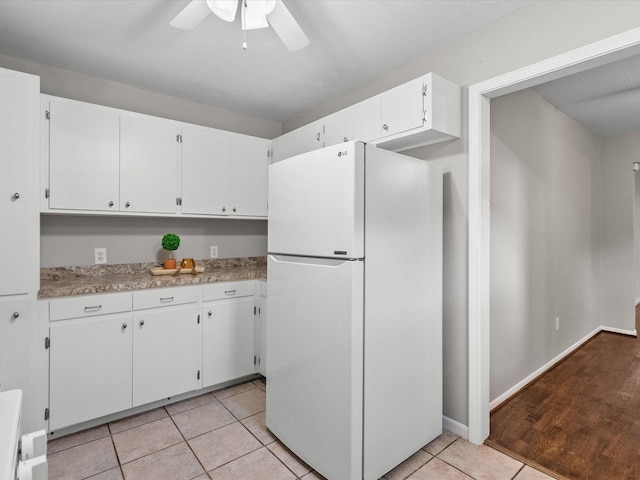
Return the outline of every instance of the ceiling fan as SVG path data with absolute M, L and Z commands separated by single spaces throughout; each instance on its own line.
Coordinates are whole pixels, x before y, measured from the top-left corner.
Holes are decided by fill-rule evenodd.
M 245 40 L 242 48 L 246 50 L 246 31 L 271 26 L 290 51 L 296 51 L 304 48 L 310 44 L 309 40 L 287 8 L 281 0 L 192 0 L 183 10 L 171 20 L 170 26 L 184 30 L 192 30 L 212 12 L 224 21 L 234 22 L 239 4 L 241 11 L 241 23 Z

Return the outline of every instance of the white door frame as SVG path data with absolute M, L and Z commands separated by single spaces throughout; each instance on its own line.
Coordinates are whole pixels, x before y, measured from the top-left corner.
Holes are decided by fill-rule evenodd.
M 469 286 L 469 414 L 468 436 L 471 442 L 481 444 L 489 436 L 489 409 L 490 347 L 489 343 L 490 317 L 490 158 L 490 99 L 582 71 L 635 55 L 640 54 L 640 27 L 586 46 L 470 86 L 469 91 Z

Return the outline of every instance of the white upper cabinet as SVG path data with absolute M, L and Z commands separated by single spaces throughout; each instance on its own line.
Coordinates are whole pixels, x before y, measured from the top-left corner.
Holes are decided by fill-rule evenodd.
M 354 118 L 353 111 L 349 109 L 344 109 L 329 116 L 324 119 L 324 146 L 330 146 L 354 140 Z
M 381 137 L 371 142 L 380 147 L 395 151 L 400 151 L 453 139 L 460 137 L 461 123 L 461 91 L 459 86 L 433 73 L 430 73 L 420 78 L 402 85 L 379 95 L 381 108 L 381 124 L 382 128 Z
M 460 137 L 461 105 L 461 92 L 460 87 L 437 75 L 430 73 L 330 115 L 320 120 L 287 133 L 273 140 L 273 162 L 319 148 L 353 140 L 368 142 L 389 150 L 400 151 Z M 310 142 L 313 132 L 317 133 L 317 143 Z
M 7 295 L 35 293 L 38 289 L 39 273 L 39 220 L 37 194 L 38 156 L 38 103 L 39 81 L 38 77 L 8 70 L 0 69 L 0 162 L 3 168 L 0 177 L 0 214 L 3 224 L 3 251 L 7 258 L 17 260 L 22 265 L 13 275 L 0 275 L 0 297 Z
M 272 141 L 273 157 L 273 162 L 277 162 L 284 159 L 303 153 L 324 147 L 323 122 L 322 120 L 304 126 L 277 138 Z
M 193 126 L 184 126 L 182 144 L 182 213 L 195 214 L 224 214 L 223 210 L 225 206 L 227 195 L 228 161 L 229 155 L 229 138 L 226 132 L 208 128 Z
M 127 211 L 159 213 L 177 213 L 177 203 L 179 180 L 178 157 L 180 126 L 175 122 L 155 117 L 136 115 L 120 115 L 120 210 Z
M 66 99 L 42 95 L 43 124 L 41 177 L 44 195 L 41 205 L 42 212 L 89 213 L 97 214 L 110 213 L 140 215 L 179 215 L 190 216 L 211 215 L 247 218 L 266 218 L 267 196 L 267 171 L 271 140 L 254 137 Z
M 267 217 L 267 180 L 270 140 L 238 134 L 230 134 L 230 148 L 228 172 L 228 198 L 227 211 L 230 215 Z
M 270 144 L 270 140 L 213 129 L 186 125 L 183 129 L 182 158 L 182 213 L 211 215 L 234 216 L 267 217 L 267 173 Z
M 381 110 L 379 98 L 372 98 L 359 103 L 350 108 L 353 118 L 353 140 L 368 142 L 381 136 Z
M 80 102 L 52 101 L 49 104 L 49 186 L 50 192 L 49 207 L 53 209 L 112 210 L 117 211 L 119 207 L 119 116 L 116 112 Z
M 385 137 L 393 135 L 423 126 L 425 111 L 424 113 L 423 94 L 423 79 L 420 78 L 392 89 L 380 95 L 381 127 L 381 137 Z

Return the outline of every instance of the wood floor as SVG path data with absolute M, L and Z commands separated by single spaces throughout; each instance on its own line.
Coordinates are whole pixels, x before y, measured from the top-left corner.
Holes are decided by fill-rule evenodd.
M 522 390 L 491 413 L 491 434 L 486 443 L 542 467 L 549 473 L 556 472 L 558 478 L 581 480 L 610 480 L 640 479 L 640 340 L 630 336 L 601 332 L 566 359 Z

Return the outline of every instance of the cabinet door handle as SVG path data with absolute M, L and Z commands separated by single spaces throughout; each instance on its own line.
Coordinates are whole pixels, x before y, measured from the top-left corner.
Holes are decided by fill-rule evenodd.
M 232 211 L 233 209 L 233 212 L 236 212 L 236 207 L 233 207 Z
M 113 207 L 114 203 L 113 201 L 110 201 L 108 205 L 109 207 Z
M 226 290 L 223 292 L 227 295 L 234 295 L 236 294 L 236 290 L 235 289 L 233 290 Z
M 15 194 L 14 192 L 13 198 L 17 200 L 18 199 L 20 198 L 20 195 L 17 191 Z
M 317 133 L 316 136 L 316 140 L 319 141 L 320 141 L 320 133 Z
M 139 325 L 142 326 L 143 326 L 145 322 L 143 321 L 145 320 L 140 320 Z
M 12 316 L 15 319 L 19 318 L 20 315 L 19 312 L 14 312 Z
M 226 207 L 223 206 L 222 208 L 222 212 L 226 212 Z
M 122 324 L 122 328 L 125 329 L 126 329 L 128 325 L 127 324 L 126 322 Z
M 348 142 L 348 138 L 346 137 L 344 137 L 343 140 L 343 142 Z
M 212 317 L 212 311 L 209 311 L 208 314 L 209 317 Z
M 126 208 L 130 207 L 131 203 L 130 202 L 126 202 L 125 205 Z
M 100 310 L 102 305 L 97 305 L 95 306 L 85 306 L 84 308 L 84 312 L 95 312 Z
M 174 297 L 172 296 L 170 297 L 161 297 L 160 300 L 161 303 L 169 303 L 173 301 L 174 299 Z
M 383 124 L 383 130 L 388 131 L 389 127 L 387 124 Z

